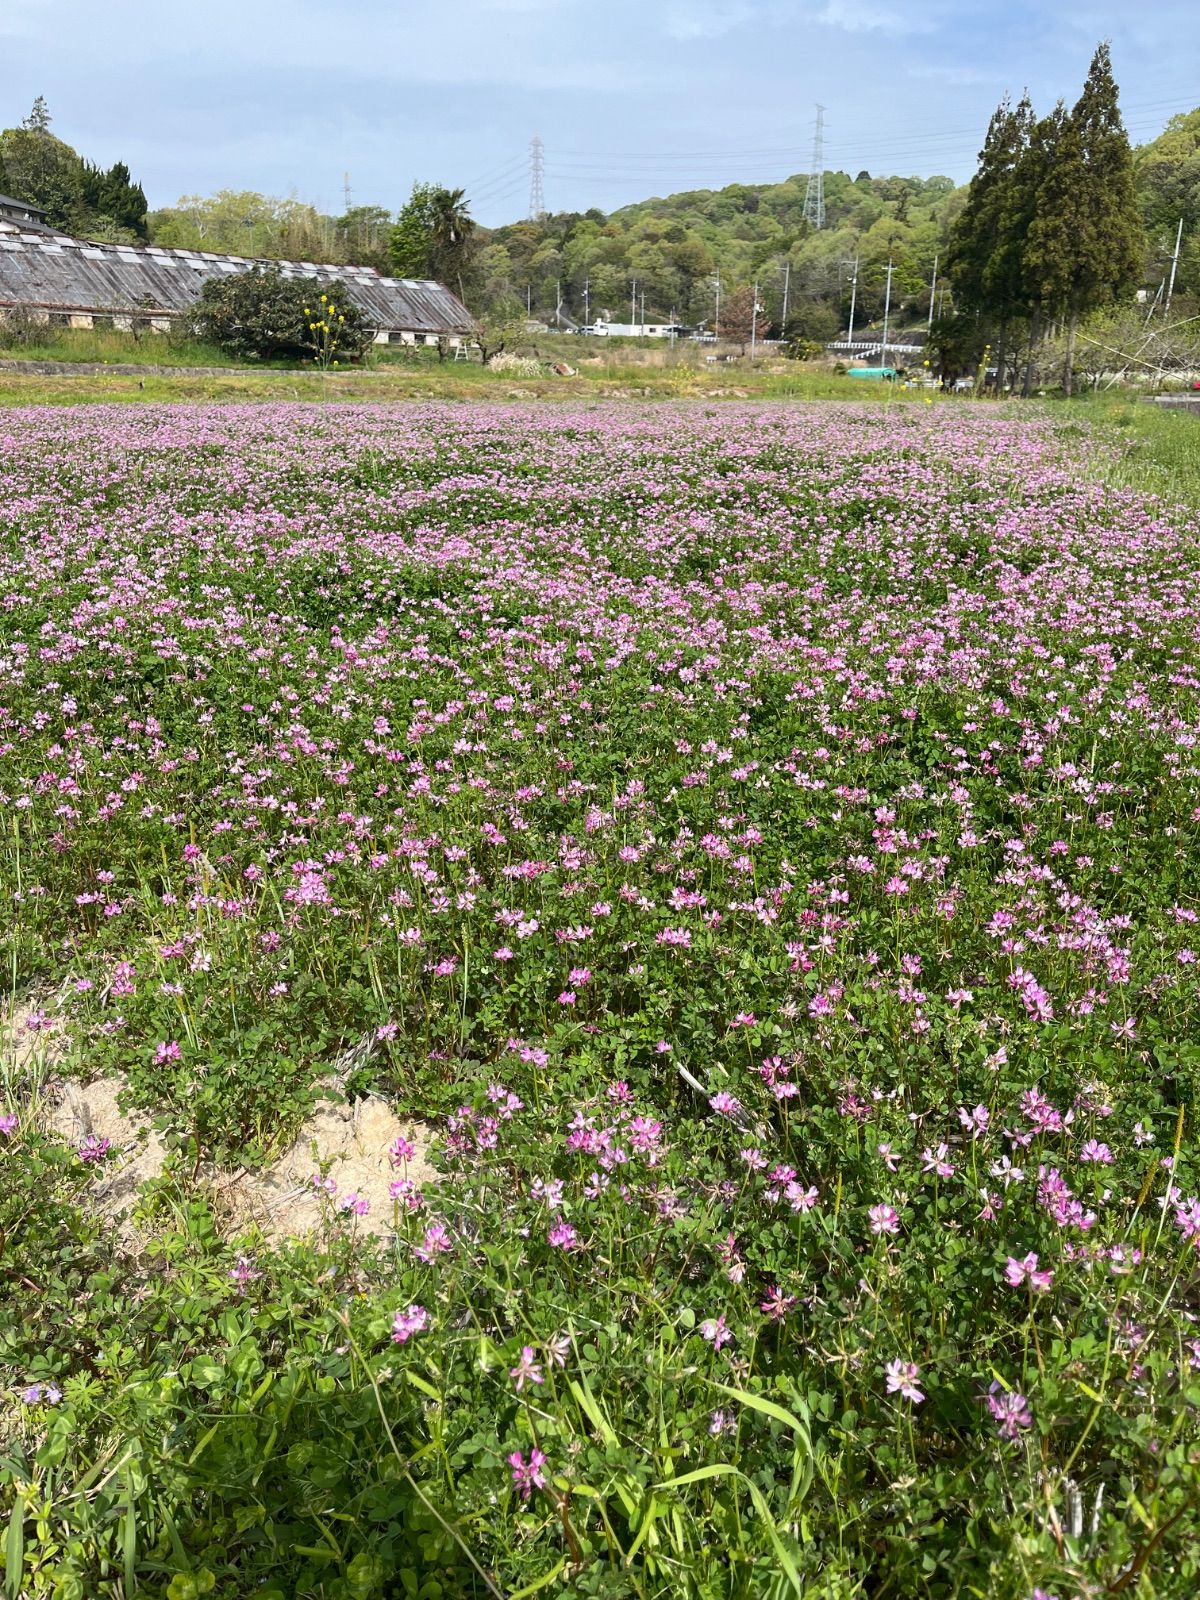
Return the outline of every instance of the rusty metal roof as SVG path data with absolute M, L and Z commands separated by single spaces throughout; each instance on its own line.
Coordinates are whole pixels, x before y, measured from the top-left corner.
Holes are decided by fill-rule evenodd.
M 388 278 L 371 267 L 288 261 L 269 262 L 205 252 L 147 246 L 93 243 L 53 233 L 0 228 L 0 307 L 20 305 L 35 309 L 116 314 L 160 312 L 176 316 L 194 303 L 205 280 L 248 270 L 257 265 L 276 268 L 287 278 L 309 278 L 324 283 L 338 282 L 378 330 L 439 334 L 465 332 L 472 326 L 469 314 L 457 297 L 437 282 Z

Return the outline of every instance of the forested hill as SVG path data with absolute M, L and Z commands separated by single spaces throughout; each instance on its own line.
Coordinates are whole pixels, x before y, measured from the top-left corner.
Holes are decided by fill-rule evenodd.
M 697 190 L 639 202 L 605 216 L 597 210 L 521 222 L 492 231 L 480 252 L 478 266 L 485 295 L 494 300 L 506 284 L 522 298 L 529 283 L 535 304 L 554 306 L 558 283 L 573 314 L 582 314 L 585 284 L 590 308 L 628 314 L 631 292 L 645 293 L 647 313 L 698 323 L 713 316 L 717 272 L 726 288 L 758 280 L 762 301 L 773 320 L 781 313 L 786 277 L 790 309 L 810 322 L 813 337 L 836 330 L 858 258 L 861 303 L 868 314 L 882 295 L 887 260 L 893 259 L 893 292 L 898 302 L 919 295 L 931 278 L 934 260 L 965 195 L 948 177 L 875 177 L 864 171 L 855 176 L 835 171 L 825 176 L 826 227 L 813 232 L 803 217 L 807 175 L 795 175 L 773 185 L 732 185 L 717 191 Z

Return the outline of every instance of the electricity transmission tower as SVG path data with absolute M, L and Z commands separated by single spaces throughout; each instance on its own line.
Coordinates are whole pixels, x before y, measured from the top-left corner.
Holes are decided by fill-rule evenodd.
M 529 218 L 534 221 L 540 220 L 545 214 L 544 189 L 544 146 L 539 134 L 535 133 L 530 145 L 530 195 Z
M 812 228 L 818 230 L 823 229 L 825 225 L 823 122 L 824 106 L 817 104 L 817 112 L 811 169 L 809 174 L 802 215 Z

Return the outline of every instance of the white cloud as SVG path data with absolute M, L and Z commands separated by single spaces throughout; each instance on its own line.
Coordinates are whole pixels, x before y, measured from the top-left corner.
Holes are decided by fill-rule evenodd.
M 668 7 L 662 26 L 669 37 L 683 42 L 718 38 L 743 26 L 755 17 L 756 8 L 743 0 L 683 0 L 682 4 L 673 4 Z
M 825 0 L 825 4 L 811 19 L 818 24 L 849 33 L 881 33 L 896 37 L 933 32 L 933 26 L 926 13 L 915 8 L 907 15 L 894 7 L 852 0 Z

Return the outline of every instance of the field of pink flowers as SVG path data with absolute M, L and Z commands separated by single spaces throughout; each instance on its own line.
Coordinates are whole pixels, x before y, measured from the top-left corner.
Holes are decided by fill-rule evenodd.
M 1200 548 L 1184 514 L 1093 481 L 1089 443 L 995 408 L 503 409 L 91 408 L 0 413 L 0 969 L 24 1030 L 0 1080 L 0 1548 L 9 1599 L 548 1596 L 847 1599 L 1193 1596 L 1200 1585 L 1200 762 Z M 345 1094 L 377 1093 L 436 1128 L 435 1181 L 411 1180 L 401 1143 L 388 1217 L 333 1188 L 321 1237 L 281 1246 L 223 1230 L 210 1175 L 263 1164 L 290 1141 L 342 1061 Z M 135 1249 L 88 1202 L 111 1152 L 45 1132 L 39 1103 L 53 1029 L 57 1074 L 120 1076 L 174 1153 L 140 1201 Z

